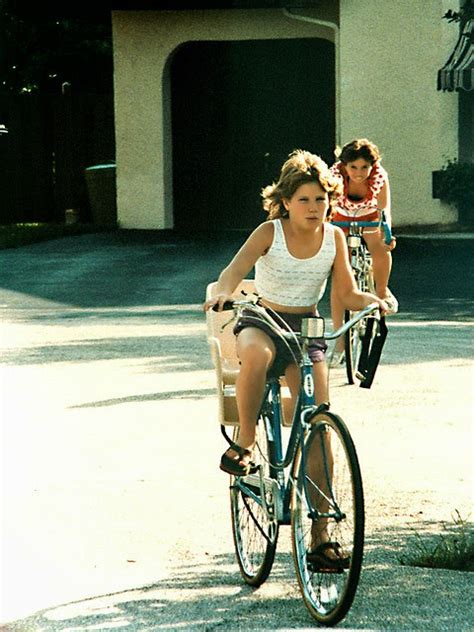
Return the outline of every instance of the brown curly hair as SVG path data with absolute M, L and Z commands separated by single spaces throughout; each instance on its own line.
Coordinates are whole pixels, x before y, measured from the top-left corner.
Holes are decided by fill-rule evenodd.
M 376 162 L 381 160 L 381 155 L 377 146 L 366 138 L 362 138 L 358 139 L 355 139 L 343 146 L 342 150 L 339 148 L 336 149 L 335 154 L 340 161 L 345 164 L 352 162 L 360 158 L 362 158 L 372 165 Z
M 268 220 L 289 216 L 284 206 L 283 199 L 289 200 L 301 185 L 310 182 L 316 182 L 328 193 L 330 208 L 342 191 L 342 184 L 330 171 L 328 166 L 322 158 L 305 150 L 297 149 L 292 152 L 282 167 L 278 181 L 262 189 L 263 207 L 268 213 Z

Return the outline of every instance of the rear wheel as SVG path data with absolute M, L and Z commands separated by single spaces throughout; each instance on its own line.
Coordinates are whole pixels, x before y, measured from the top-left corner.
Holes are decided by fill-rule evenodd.
M 306 607 L 318 622 L 325 625 L 334 625 L 346 615 L 351 605 L 358 585 L 363 555 L 364 527 L 364 506 L 361 474 L 354 445 L 346 426 L 340 418 L 328 412 L 316 415 L 311 421 L 312 427 L 305 438 L 305 451 L 299 448 L 295 459 L 291 503 L 291 518 L 293 554 L 298 582 Z M 332 558 L 333 564 L 308 560 L 308 555 L 325 542 L 330 542 L 338 545 L 339 560 L 334 561 L 333 551 L 323 548 L 323 556 Z
M 359 335 L 361 321 L 354 327 L 353 327 L 346 332 L 344 341 L 345 347 L 345 360 L 347 380 L 349 384 L 354 384 L 356 368 L 361 345 L 360 334 Z M 345 309 L 344 316 L 344 322 L 346 323 L 351 317 L 351 312 Z
M 346 332 L 345 337 L 345 353 L 346 375 L 349 384 L 354 384 L 357 378 L 361 380 L 364 379 L 364 374 L 360 372 L 359 367 L 366 365 L 368 354 L 375 336 L 377 332 L 377 328 L 373 317 L 369 317 L 360 320 L 357 324 Z M 346 310 L 344 314 L 344 322 L 346 322 L 354 315 Z
M 267 437 L 264 417 L 258 419 L 256 431 L 256 446 L 254 456 L 254 460 L 259 467 L 259 471 L 248 477 L 231 478 L 230 494 L 233 538 L 237 559 L 242 576 L 249 585 L 258 586 L 264 582 L 270 573 L 274 559 L 278 535 L 278 524 L 275 513 L 275 500 L 271 480 L 270 471 L 271 445 Z M 260 470 L 268 484 L 264 487 L 265 491 L 262 496 L 260 482 Z M 238 429 L 235 430 L 234 441 L 238 435 Z

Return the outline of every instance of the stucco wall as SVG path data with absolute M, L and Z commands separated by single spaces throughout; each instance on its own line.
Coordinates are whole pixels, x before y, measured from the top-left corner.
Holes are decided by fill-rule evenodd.
M 172 150 L 170 139 L 169 110 L 168 60 L 173 51 L 182 43 L 192 41 L 218 41 L 287 38 L 322 38 L 335 41 L 334 29 L 323 25 L 291 19 L 281 10 L 221 10 L 184 12 L 120 11 L 113 13 L 114 61 L 118 221 L 123 228 L 161 229 L 173 227 L 171 178 Z M 315 19 L 322 16 L 316 11 L 304 11 L 305 15 Z
M 448 223 L 457 220 L 456 210 L 432 199 L 432 172 L 458 153 L 457 94 L 436 92 L 436 73 L 446 60 L 457 38 L 457 26 L 441 19 L 447 8 L 456 8 L 456 0 L 340 0 L 340 38 L 331 28 L 286 17 L 282 10 L 234 10 L 179 12 L 113 12 L 118 217 L 121 227 L 158 229 L 173 227 L 172 192 L 172 150 L 169 114 L 169 87 L 168 64 L 173 51 L 183 42 L 316 37 L 325 38 L 336 43 L 337 91 L 337 137 L 340 144 L 365 135 L 379 145 L 391 182 L 395 225 Z M 304 12 L 314 18 L 336 20 L 325 4 L 320 11 Z
M 392 192 L 394 225 L 449 223 L 457 220 L 456 210 L 432 198 L 432 171 L 440 168 L 448 157 L 457 157 L 457 95 L 437 92 L 436 87 L 437 70 L 444 64 L 457 38 L 457 27 L 441 19 L 449 3 L 441 0 L 394 0 L 382 3 L 377 0 L 341 0 L 340 13 L 340 55 L 341 73 L 340 100 L 341 142 L 345 143 L 356 137 L 367 137 L 377 144 L 383 155 L 383 162 L 389 173 Z

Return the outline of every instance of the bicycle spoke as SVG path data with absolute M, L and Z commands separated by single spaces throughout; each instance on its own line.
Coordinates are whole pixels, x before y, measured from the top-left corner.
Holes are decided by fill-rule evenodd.
M 307 486 L 313 490 L 313 493 L 317 494 L 322 500 L 328 504 L 328 511 L 325 513 L 335 518 L 339 513 L 338 504 L 334 498 L 327 496 L 325 491 L 314 481 L 310 477 L 306 476 Z M 303 501 L 303 494 L 301 499 Z
M 231 487 L 231 503 L 232 525 L 236 554 L 242 576 L 247 583 L 254 586 L 260 585 L 269 575 L 274 559 L 278 534 L 278 525 L 274 518 L 269 517 L 262 500 L 260 488 L 252 488 L 255 498 L 245 492 L 245 485 L 240 486 L 234 483 Z M 255 451 L 255 459 L 263 475 L 268 478 L 270 469 L 269 462 L 268 445 L 264 425 L 260 419 L 257 428 L 257 439 L 258 447 Z M 271 504 L 271 498 L 265 498 L 266 502 Z
M 271 538 L 265 531 L 262 527 L 260 523 L 264 521 L 262 518 L 265 514 L 263 508 L 257 503 L 253 502 L 254 506 L 258 507 L 260 515 L 259 517 L 256 516 L 251 506 L 251 503 L 248 497 L 242 492 L 242 500 L 249 515 L 252 519 L 254 523 L 256 528 L 260 531 L 261 535 L 266 539 L 269 544 L 271 544 Z M 271 531 L 271 529 L 268 530 Z

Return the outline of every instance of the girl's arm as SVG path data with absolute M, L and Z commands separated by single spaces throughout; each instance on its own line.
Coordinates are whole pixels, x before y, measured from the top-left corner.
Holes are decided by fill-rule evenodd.
M 374 294 L 360 291 L 357 287 L 350 265 L 349 260 L 345 236 L 340 228 L 335 227 L 336 255 L 332 271 L 332 283 L 339 298 L 345 309 L 357 311 L 362 309 L 374 302 L 378 303 L 382 312 L 387 311 L 388 307 L 385 302 Z
M 248 274 L 252 269 L 259 258 L 270 248 L 273 238 L 273 224 L 270 222 L 265 222 L 255 229 L 244 244 L 236 254 L 232 260 L 222 271 L 218 279 L 215 296 L 204 303 L 204 310 L 207 310 L 217 304 L 220 312 L 225 301 L 231 300 L 231 296 L 239 284 Z
M 387 178 L 384 184 L 377 197 L 378 208 L 384 210 L 385 214 L 386 221 L 391 230 L 392 226 L 391 205 L 390 185 Z
M 378 208 L 384 210 L 385 215 L 385 219 L 391 231 L 392 229 L 391 199 L 390 191 L 390 187 L 389 182 L 387 178 L 384 184 L 377 197 Z M 386 249 L 390 251 L 394 249 L 396 245 L 396 238 L 392 236 L 392 240 L 390 244 L 385 244 Z

